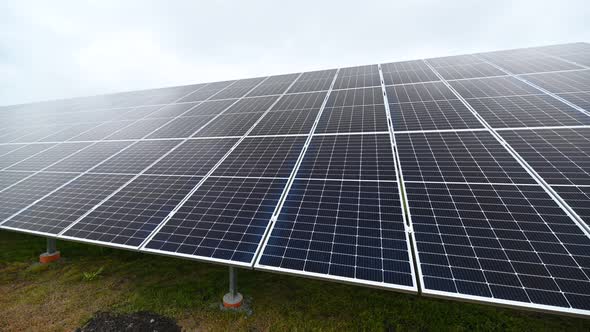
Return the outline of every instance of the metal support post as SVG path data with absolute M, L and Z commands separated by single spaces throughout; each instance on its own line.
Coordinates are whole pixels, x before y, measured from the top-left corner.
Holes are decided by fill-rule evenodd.
M 229 266 L 229 292 L 223 296 L 223 303 L 224 307 L 229 308 L 236 308 L 240 307 L 242 303 L 243 297 L 237 290 L 237 270 L 233 267 Z

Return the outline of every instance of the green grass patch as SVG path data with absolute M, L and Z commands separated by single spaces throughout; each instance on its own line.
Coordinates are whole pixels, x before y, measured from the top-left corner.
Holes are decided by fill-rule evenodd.
M 46 243 L 43 238 L 8 232 L 0 231 L 0 329 L 21 330 L 70 331 L 83 324 L 97 311 L 131 312 L 146 310 L 173 317 L 187 330 L 290 331 L 529 331 L 590 331 L 590 320 L 529 312 L 483 305 L 433 299 L 387 291 L 250 270 L 239 270 L 238 285 L 240 290 L 252 304 L 252 315 L 219 310 L 221 298 L 227 289 L 227 267 L 93 246 L 83 244 L 58 241 L 58 247 L 64 259 L 58 263 L 42 266 L 35 264 Z M 84 273 L 96 275 L 91 278 L 82 277 Z

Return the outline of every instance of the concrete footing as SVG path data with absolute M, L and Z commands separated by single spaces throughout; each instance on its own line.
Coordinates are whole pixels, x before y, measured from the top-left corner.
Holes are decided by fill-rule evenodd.
M 60 252 L 56 250 L 56 240 L 52 238 L 47 238 L 47 251 L 39 256 L 39 261 L 41 264 L 45 264 L 54 262 L 60 259 L 61 258 L 60 253 Z
M 223 306 L 226 308 L 238 308 L 242 305 L 243 297 L 237 290 L 237 272 L 234 267 L 229 267 L 229 292 L 223 296 Z

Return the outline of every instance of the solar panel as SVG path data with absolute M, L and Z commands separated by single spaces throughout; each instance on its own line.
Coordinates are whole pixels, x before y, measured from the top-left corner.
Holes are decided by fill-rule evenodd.
M 405 182 L 423 283 L 423 292 L 429 294 L 523 306 L 540 309 L 571 311 L 589 309 L 588 292 L 590 288 L 590 281 L 586 273 L 590 240 L 571 220 L 548 194 L 539 186 L 477 184 L 419 183 Z
M 389 105 L 393 124 L 395 131 L 432 130 L 456 129 L 477 128 L 482 128 L 483 126 L 480 122 L 463 103 L 463 102 L 457 99 L 446 100 L 403 103 L 390 103 Z
M 145 173 L 148 174 L 174 175 L 188 175 L 192 176 L 199 175 L 206 175 L 209 171 L 234 145 L 238 140 L 234 138 L 217 138 L 213 139 L 199 139 L 186 141 L 177 148 L 148 169 Z
M 411 61 L 396 63 L 383 64 L 382 68 L 384 80 L 386 85 L 399 84 L 416 83 L 420 82 L 439 81 L 438 77 L 435 74 L 423 61 L 420 60 L 416 61 Z
M 277 96 L 263 96 L 265 97 L 245 98 L 239 100 L 223 113 L 225 114 L 235 114 L 253 112 L 264 112 L 277 100 Z
M 586 66 L 586 67 L 590 66 L 590 50 L 584 53 L 579 53 L 564 55 L 560 55 L 560 59 L 561 58 L 570 62 L 572 62 L 582 66 Z
M 27 145 L 15 150 L 13 150 L 3 155 L 0 159 L 0 169 L 5 169 L 15 164 L 32 157 L 46 150 L 50 149 L 56 145 L 53 144 L 35 144 L 31 145 Z
M 570 102 L 587 111 L 590 110 L 590 92 L 583 92 L 579 93 L 572 93 L 556 94 L 560 97 Z
M 538 90 L 512 77 L 495 77 L 491 78 L 484 78 L 463 80 L 451 81 L 449 83 L 459 94 L 465 98 L 499 97 L 502 96 L 512 96 L 534 94 L 541 94 Z
M 171 121 L 159 128 L 154 131 L 154 132 L 147 136 L 148 139 L 169 138 L 186 138 L 190 137 L 195 133 L 202 127 L 206 125 L 209 121 L 213 119 L 214 115 L 203 115 L 205 116 L 182 117 L 177 118 Z
M 508 71 L 514 74 L 520 74 L 541 72 L 562 71 L 567 70 L 584 69 L 581 67 L 562 60 L 550 57 L 527 57 L 526 59 L 508 60 L 499 59 L 492 57 L 488 57 L 488 60 Z
M 256 78 L 240 80 L 236 82 L 230 86 L 220 91 L 210 98 L 212 100 L 224 99 L 233 98 L 239 98 L 244 96 L 251 90 L 260 83 L 264 81 L 265 77 Z
M 494 137 L 486 131 L 475 131 L 471 132 L 447 132 L 395 134 L 402 169 L 405 181 L 438 182 L 475 182 L 533 184 L 534 180 L 528 173 Z
M 90 130 L 73 137 L 68 140 L 72 141 L 90 141 L 101 140 L 125 128 L 134 122 L 132 121 L 116 121 L 114 122 L 105 122 Z
M 295 81 L 300 74 L 288 74 L 286 75 L 282 75 L 274 76 L 270 77 L 266 80 L 260 85 L 247 94 L 247 96 L 257 96 L 274 95 L 278 95 L 284 93 L 289 86 Z
M 336 90 L 331 93 L 318 124 L 318 132 L 323 133 L 373 132 L 388 130 L 383 96 L 381 88 L 358 88 L 360 89 L 340 90 Z
M 89 146 L 89 143 L 63 143 L 57 145 L 17 163 L 6 169 L 8 170 L 35 171 L 39 171 L 53 165 L 55 163 Z
M 286 177 L 288 178 L 304 144 L 306 139 L 305 137 L 290 137 L 280 136 L 278 137 L 247 137 L 237 146 L 217 168 L 212 175 L 217 176 L 263 177 Z
M 402 212 L 396 183 L 392 182 L 322 180 L 295 180 L 295 181 L 265 246 L 257 267 L 263 269 L 302 274 L 317 277 L 379 286 L 412 292 L 416 292 Z
M 16 183 L 28 176 L 29 176 L 33 173 L 27 172 L 18 172 L 4 171 L 0 171 L 0 192 Z
M 74 224 L 63 233 L 64 237 L 89 240 L 97 242 L 129 247 L 138 247 L 168 214 L 179 204 L 186 194 L 199 182 L 200 178 L 196 177 L 162 176 L 148 176 L 144 175 L 136 178 Z
M 504 72 L 491 65 L 487 63 L 474 63 L 470 64 L 465 64 L 439 67 L 436 69 L 444 79 L 448 80 L 463 79 L 483 77 L 494 76 L 503 76 L 506 74 Z
M 115 156 L 92 170 L 95 173 L 127 173 L 134 174 L 138 173 L 167 153 L 175 146 L 179 144 L 180 140 L 164 140 L 160 141 L 139 141 L 127 149 L 122 153 Z
M 275 206 L 276 205 L 287 179 L 233 178 L 222 178 L 213 176 L 208 178 L 190 197 L 180 208 L 178 212 L 165 224 L 145 246 L 145 250 L 161 253 L 175 254 L 203 260 L 221 261 L 225 263 L 250 266 L 264 234 Z
M 309 132 L 314 123 L 318 113 L 319 109 L 305 109 L 307 110 L 285 111 L 273 111 L 264 116 L 252 131 L 251 135 L 283 135 L 306 134 Z
M 288 93 L 308 92 L 317 91 L 324 91 L 328 90 L 331 84 L 336 73 L 335 69 L 330 70 L 326 70 L 310 72 L 303 73 L 295 83 L 288 89 Z
M 525 96 L 515 96 L 474 99 L 470 99 L 469 103 L 476 111 L 480 115 L 484 118 L 487 123 L 496 128 L 532 127 L 555 126 L 569 126 L 590 125 L 590 116 L 583 113 L 567 105 L 548 95 L 527 95 Z
M 0 202 L 3 202 L 0 206 L 0 219 L 3 223 L 5 219 L 18 212 L 40 198 L 61 186 L 74 178 L 78 174 L 68 173 L 39 173 L 35 174 L 27 173 L 27 177 L 23 178 L 18 182 L 13 183 L 11 187 L 6 187 L 0 191 Z M 13 178 L 22 177 L 22 175 L 17 175 Z
M 3 223 L 3 227 L 13 228 L 41 233 L 56 234 L 75 221 L 101 201 L 131 179 L 131 175 L 97 174 L 85 174 L 29 207 L 24 211 Z
M 551 73 L 534 74 L 522 76 L 527 80 L 551 92 L 556 93 L 579 92 L 586 92 L 590 91 L 590 70 L 580 70 L 576 71 Z
M 157 129 L 167 124 L 171 120 L 167 118 L 160 118 L 156 119 L 140 119 L 121 130 L 110 135 L 103 139 L 110 140 L 140 139 L 151 133 Z
M 377 65 L 368 65 L 364 66 L 345 68 L 341 69 L 334 84 L 334 89 L 346 89 L 364 87 L 381 86 L 379 72 Z
M 146 115 L 145 118 L 167 118 L 180 116 L 185 113 L 199 104 L 200 103 L 183 103 L 181 104 L 172 104 L 162 107 L 157 110 Z
M 352 135 L 318 136 L 313 137 L 297 174 L 298 178 L 355 180 L 383 180 L 396 181 L 395 168 L 389 134 L 369 134 L 367 135 Z
M 231 136 L 242 136 L 260 119 L 264 112 L 257 112 L 253 113 L 229 114 L 221 114 L 196 133 L 193 137 L 208 137 Z
M 525 160 L 546 181 L 552 185 L 590 185 L 590 128 L 570 129 L 559 129 L 519 130 L 502 131 L 501 135 Z
M 187 112 L 181 115 L 181 116 L 185 117 L 189 116 L 212 115 L 216 115 L 222 112 L 227 108 L 236 102 L 236 99 L 228 99 L 224 100 L 206 101 L 199 104 L 195 107 L 191 109 Z
M 223 82 L 219 82 L 211 83 L 204 87 L 180 99 L 179 102 L 188 102 L 203 101 L 208 99 L 216 95 L 220 91 L 230 86 L 237 81 L 225 81 Z
M 0 107 L 0 228 L 103 245 L 434 296 L 579 315 L 590 316 L 590 150 L 590 95 L 589 44 L 580 43 L 436 58 L 138 91 Z
M 391 86 L 386 87 L 387 96 L 390 103 L 423 102 L 430 101 L 442 101 L 456 99 L 458 98 L 443 82 L 429 82 L 427 83 L 420 83 L 403 85 Z
M 590 201 L 590 186 L 551 186 L 574 210 L 582 219 L 586 224 L 586 225 L 590 226 L 590 206 L 587 201 Z

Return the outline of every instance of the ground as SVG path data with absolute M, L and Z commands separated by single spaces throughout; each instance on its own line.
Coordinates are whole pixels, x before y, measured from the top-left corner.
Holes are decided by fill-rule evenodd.
M 0 331 L 71 331 L 84 325 L 98 312 L 108 312 L 118 314 L 148 311 L 172 318 L 186 331 L 305 331 L 310 330 L 333 331 L 353 330 L 380 331 L 436 331 L 440 330 L 461 331 L 517 331 L 590 330 L 590 320 L 481 305 L 427 298 L 368 288 L 249 270 L 239 270 L 239 289 L 250 303 L 251 311 L 231 312 L 220 310 L 219 304 L 227 288 L 227 267 L 67 242 L 57 241 L 64 260 L 48 265 L 34 264 L 46 244 L 43 238 L 9 232 L 0 231 Z

